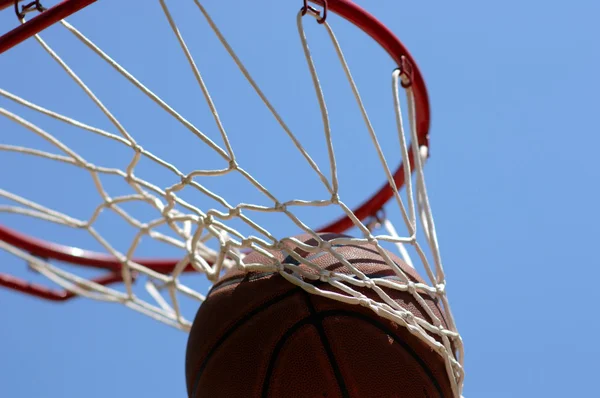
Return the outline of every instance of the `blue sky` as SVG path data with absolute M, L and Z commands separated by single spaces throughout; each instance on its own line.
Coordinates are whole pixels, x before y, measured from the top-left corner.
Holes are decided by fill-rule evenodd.
M 600 170 L 595 159 L 600 140 L 596 128 L 599 57 L 595 42 L 600 33 L 596 23 L 600 5 L 596 2 L 508 1 L 501 4 L 470 1 L 447 3 L 381 1 L 359 2 L 400 36 L 418 62 L 428 86 L 432 110 L 431 155 L 426 174 L 454 314 L 465 343 L 466 397 L 544 397 L 589 396 L 594 389 L 599 349 L 593 338 L 600 333 L 595 305 L 599 298 L 595 285 L 600 273 L 594 250 L 597 234 Z M 80 300 L 55 305 L 0 289 L 0 383 L 5 397 L 160 397 L 185 395 L 184 366 L 186 335 L 117 305 Z M 233 6 L 233 2 L 207 2 L 206 6 L 274 103 L 282 103 L 282 113 L 291 126 L 306 133 L 308 142 L 320 124 L 317 105 L 303 101 L 312 94 L 295 25 L 295 13 L 302 2 L 271 1 Z M 209 115 L 182 57 L 176 48 L 156 1 L 141 9 L 138 2 L 121 2 L 117 8 L 101 1 L 70 20 L 199 126 Z M 195 24 L 198 15 L 181 10 L 178 16 L 208 82 L 214 84 L 213 95 L 240 148 L 258 147 L 251 151 L 238 150 L 240 158 L 256 167 L 284 167 L 292 180 L 307 174 L 273 133 L 274 125 L 231 66 L 218 62 L 223 56 L 204 24 Z M 80 48 L 59 31 L 50 29 L 46 35 L 93 84 L 93 88 L 144 143 L 165 157 L 176 158 L 185 170 L 210 159 L 198 156 L 198 147 L 142 101 L 134 106 L 134 93 L 116 90 L 114 73 L 100 72 L 92 57 L 76 57 Z M 54 65 L 39 71 L 48 59 L 32 41 L 0 56 L 0 87 L 108 129 L 109 123 L 83 100 Z M 27 163 L 9 156 L 0 159 L 2 184 L 77 215 L 88 214 L 88 196 L 68 193 L 84 191 L 83 178 L 75 172 L 53 180 L 59 169 Z M 389 94 L 389 60 L 338 18 L 331 18 L 372 113 L 375 126 L 383 131 L 392 122 L 390 102 L 380 96 Z M 323 82 L 332 114 L 338 113 L 336 129 L 352 138 L 340 143 L 340 150 L 358 154 L 360 139 L 354 136 L 361 118 L 352 108 L 348 89 L 334 79 Z M 371 178 L 369 164 L 359 168 L 351 156 L 345 163 L 348 202 L 358 203 L 383 180 Z M 91 146 L 85 135 L 64 136 L 75 148 L 88 149 L 90 159 L 119 163 L 118 152 L 96 140 Z M 318 66 L 328 72 L 327 48 L 312 23 L 309 31 Z M 32 146 L 23 130 L 0 118 L 3 143 L 17 137 Z M 43 236 L 42 225 L 2 216 L 1 221 Z M 0 254 L 0 271 L 26 274 L 22 265 Z M 140 250 L 152 256 L 173 256 L 168 248 L 149 246 Z M 87 247 L 88 239 L 66 233 L 59 238 Z M 0 13 L 0 27 L 12 26 L 14 17 L 10 10 Z M 131 235 L 112 226 L 115 240 L 125 240 Z M 0 97 L 0 107 L 16 108 Z M 117 221 L 107 216 L 103 228 Z M 299 183 L 301 190 L 319 189 Z M 322 217 L 307 215 L 318 224 Z M 155 28 L 142 23 L 156 20 Z

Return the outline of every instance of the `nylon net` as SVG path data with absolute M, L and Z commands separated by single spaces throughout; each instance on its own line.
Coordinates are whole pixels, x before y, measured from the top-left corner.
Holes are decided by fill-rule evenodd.
M 418 142 L 415 118 L 415 101 L 411 87 L 402 88 L 403 73 L 396 69 L 385 77 L 395 133 L 377 134 L 340 44 L 329 23 L 315 24 L 319 16 L 314 10 L 296 15 L 297 32 L 308 79 L 301 83 L 310 88 L 319 112 L 286 117 L 312 123 L 320 128 L 291 127 L 246 65 L 199 0 L 193 2 L 196 13 L 184 17 L 199 24 L 201 19 L 221 47 L 202 48 L 199 63 L 184 33 L 189 26 L 181 27 L 165 0 L 159 1 L 163 26 L 172 33 L 164 42 L 179 50 L 163 55 L 187 61 L 187 89 L 199 90 L 208 106 L 202 129 L 170 104 L 171 91 L 161 96 L 66 20 L 60 21 L 61 35 L 71 35 L 79 45 L 74 55 L 60 53 L 74 49 L 57 43 L 54 47 L 42 37 L 56 34 L 50 30 L 29 40 L 29 52 L 35 45 L 54 66 L 40 70 L 57 75 L 46 79 L 70 79 L 69 88 L 48 93 L 34 92 L 36 98 L 0 88 L 0 114 L 4 118 L 1 147 L 5 164 L 15 164 L 0 190 L 1 223 L 48 240 L 84 234 L 90 247 L 118 260 L 118 286 L 99 282 L 96 271 L 41 258 L 3 240 L 0 244 L 6 255 L 21 258 L 35 273 L 78 296 L 120 304 L 187 332 L 191 318 L 210 286 L 228 268 L 279 272 L 285 279 L 313 294 L 368 308 L 410 330 L 444 358 L 456 395 L 461 396 L 463 347 L 446 297 L 446 284 L 423 172 L 428 147 L 408 144 Z M 245 134 L 247 141 L 236 147 L 224 116 L 237 117 L 238 98 L 219 97 L 211 90 L 198 64 L 208 64 L 209 74 L 226 67 L 211 58 L 210 50 L 222 51 L 248 85 L 244 93 L 267 109 L 272 121 L 267 134 L 258 125 Z M 367 164 L 388 182 L 394 194 L 386 211 L 361 221 L 345 198 L 355 202 L 356 190 L 365 198 L 369 194 L 352 184 L 360 173 L 351 166 L 367 167 L 364 152 L 372 152 L 374 161 Z M 397 277 L 367 277 L 336 252 L 336 245 L 374 245 Z M 295 256 L 297 263 L 280 263 L 269 250 L 284 250 L 290 242 L 308 252 L 328 251 L 355 274 L 351 275 L 321 270 L 304 257 Z M 333 105 L 338 88 L 332 84 L 327 104 L 325 92 L 328 80 L 321 79 L 319 60 L 309 47 L 309 37 L 319 37 L 315 46 L 320 53 L 334 54 L 328 65 L 334 64 L 355 104 L 353 110 Z M 325 242 L 314 230 L 323 216 L 347 216 L 353 223 L 348 236 Z M 333 111 L 362 119 L 364 135 L 370 142 L 370 148 L 348 146 L 354 142 L 332 120 Z M 81 60 L 99 62 L 129 88 L 117 93 L 118 106 L 112 107 L 105 100 L 118 90 L 97 82 Z M 179 259 L 168 270 L 137 259 L 143 245 L 159 245 Z M 430 320 L 414 316 L 388 296 L 389 289 L 411 292 Z M 84 95 L 76 101 L 94 105 L 101 126 L 86 122 L 86 118 L 73 116 L 80 108 L 72 102 L 64 106 L 61 98 L 72 91 Z M 170 120 L 156 130 L 130 128 L 130 112 L 134 118 L 149 118 L 160 110 Z M 396 186 L 386 152 L 401 157 L 405 166 L 414 158 L 414 170 L 406 166 L 403 191 Z M 428 283 L 414 283 L 385 251 L 394 250 L 408 264 L 417 269 Z M 258 251 L 273 260 L 271 264 L 253 264 L 243 261 L 248 250 Z M 290 146 L 279 159 L 264 142 L 283 138 Z M 132 90 L 154 107 L 138 113 L 128 97 Z M 186 144 L 177 144 L 176 128 L 201 145 L 190 154 Z M 426 303 L 424 297 L 433 297 L 443 311 L 447 328 Z M 156 151 L 141 145 L 150 133 L 162 137 Z M 318 244 L 310 246 L 288 236 L 310 233 Z M 87 213 L 75 211 L 79 200 L 93 204 Z M 170 159 L 161 154 L 162 144 L 176 148 Z M 374 291 L 379 299 L 371 299 L 358 291 L 364 287 Z M 16 276 L 15 260 L 2 270 Z M 294 97 L 293 77 L 283 83 Z M 320 159 L 311 155 L 313 147 L 321 147 Z M 312 177 L 313 188 L 298 180 Z M 190 110 L 200 106 L 200 96 L 196 96 Z M 181 78 L 164 73 L 161 81 Z M 329 284 L 328 289 L 313 283 L 316 279 Z M 297 262 L 310 266 L 313 272 L 305 272 Z M 340 160 L 342 152 L 351 154 L 351 160 Z M 374 95 L 376 108 L 384 99 Z M 231 190 L 241 199 L 229 199 Z M 122 236 L 119 229 L 134 231 Z M 138 68 L 139 75 L 146 76 L 144 68 Z M 349 169 L 347 179 L 338 176 Z M 270 76 L 260 73 L 264 82 Z M 306 32 L 308 21 L 313 32 Z M 222 72 L 234 74 L 233 68 Z

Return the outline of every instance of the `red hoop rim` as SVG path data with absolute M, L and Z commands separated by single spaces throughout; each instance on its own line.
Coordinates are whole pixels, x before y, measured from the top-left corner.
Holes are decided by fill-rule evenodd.
M 410 75 L 415 104 L 418 145 L 429 147 L 430 108 L 427 91 L 422 75 L 410 53 L 394 33 L 368 12 L 350 0 L 310 0 L 310 1 L 335 13 L 358 27 L 382 47 L 400 67 L 404 66 Z M 0 225 L 0 240 L 42 258 L 52 259 L 67 263 L 105 269 L 110 272 L 107 276 L 94 280 L 102 284 L 115 283 L 115 277 L 120 276 L 121 264 L 119 260 L 110 255 L 57 244 L 24 235 L 10 228 Z M 0 37 L 0 54 L 15 46 L 46 28 L 97 1 L 98 0 L 65 0 L 40 14 L 4 35 Z M 377 214 L 394 194 L 390 185 L 386 181 L 370 198 L 359 205 L 353 212 L 360 221 Z M 56 300 L 63 300 L 73 295 L 69 293 L 52 291 L 0 273 L 0 285 L 44 298 Z M 137 259 L 132 260 L 162 274 L 170 272 L 180 259 Z M 342 217 L 322 227 L 317 231 L 342 233 L 354 225 L 351 219 L 346 216 Z M 404 184 L 404 165 L 401 163 L 394 173 L 394 180 L 399 190 Z M 14 4 L 14 0 L 0 0 L 0 10 Z M 409 149 L 409 161 L 411 170 L 415 169 L 413 151 Z

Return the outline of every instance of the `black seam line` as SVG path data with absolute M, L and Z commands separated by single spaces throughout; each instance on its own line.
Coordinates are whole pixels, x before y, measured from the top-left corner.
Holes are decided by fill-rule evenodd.
M 212 356 L 223 343 L 232 333 L 258 313 L 282 300 L 283 300 L 297 293 L 300 288 L 295 288 L 264 303 L 250 312 L 240 319 L 225 332 L 217 342 L 210 350 L 201 365 L 197 370 L 191 396 L 195 398 L 197 391 L 198 385 L 203 372 L 209 361 Z
M 269 362 L 263 383 L 261 398 L 269 398 L 269 389 L 273 372 L 280 352 L 290 337 L 294 335 L 298 330 L 307 325 L 311 325 L 316 328 L 321 340 L 321 342 L 326 351 L 329 361 L 331 367 L 334 372 L 338 385 L 343 397 L 350 398 L 340 371 L 335 361 L 335 358 L 328 343 L 328 341 L 321 324 L 322 319 L 315 310 L 310 300 L 310 296 L 304 292 L 310 314 L 312 314 L 299 321 L 288 329 L 281 337 L 275 346 Z
M 434 376 L 432 371 L 427 365 L 406 342 L 399 339 L 391 329 L 384 324 L 370 317 L 360 313 L 346 310 L 328 310 L 313 314 L 299 321 L 291 327 L 287 331 L 278 342 L 273 352 L 268 368 L 263 386 L 262 397 L 268 398 L 268 388 L 270 380 L 276 361 L 277 355 L 282 348 L 289 337 L 302 327 L 308 324 L 318 325 L 322 327 L 321 323 L 326 317 L 342 316 L 356 319 L 367 322 L 389 336 L 409 354 L 422 369 L 438 393 L 440 398 L 445 398 L 438 381 Z M 348 392 L 343 390 L 344 397 L 349 397 Z
M 313 325 L 317 330 L 323 346 L 326 351 L 330 364 L 333 370 L 343 398 L 349 398 L 349 393 L 346 384 L 342 375 L 329 341 L 328 337 L 322 324 L 324 318 L 320 317 L 318 312 L 316 311 L 312 302 L 310 294 L 303 290 L 303 294 L 305 299 L 313 321 Z
M 266 272 L 251 274 L 245 274 L 235 278 L 225 280 L 219 283 L 214 285 L 210 290 L 208 294 L 209 295 L 218 290 L 225 287 L 229 286 L 233 284 L 239 283 L 246 279 L 249 281 L 254 281 L 273 274 L 277 272 L 270 271 Z

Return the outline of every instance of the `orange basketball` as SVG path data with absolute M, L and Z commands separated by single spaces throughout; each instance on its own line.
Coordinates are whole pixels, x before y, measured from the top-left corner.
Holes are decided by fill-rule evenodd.
M 186 378 L 189 397 L 283 397 L 358 397 L 362 398 L 411 397 L 452 397 L 451 385 L 443 359 L 405 328 L 378 316 L 370 309 L 310 294 L 289 282 L 277 273 L 246 273 L 232 271 L 222 277 L 214 286 L 197 314 L 190 333 L 186 356 Z M 373 246 L 344 245 L 336 247 L 336 251 L 367 275 L 383 277 L 395 275 Z M 393 299 L 419 317 L 429 318 L 411 294 L 390 289 L 389 294 Z M 311 261 L 321 267 L 339 272 L 351 273 L 328 252 L 319 255 L 311 254 Z M 396 256 L 389 254 L 414 282 L 423 282 L 415 271 Z M 271 263 L 264 255 L 253 251 L 245 261 Z M 433 299 L 424 297 L 436 315 L 443 320 L 443 315 Z M 316 244 L 308 235 L 297 238 L 312 245 Z M 272 253 L 282 262 L 287 255 L 283 252 Z M 341 236 L 336 234 L 320 234 L 326 240 Z M 361 289 L 365 295 L 376 297 L 370 289 Z M 291 247 L 302 256 L 310 255 L 301 249 Z M 330 286 L 322 282 L 314 282 L 322 288 Z

